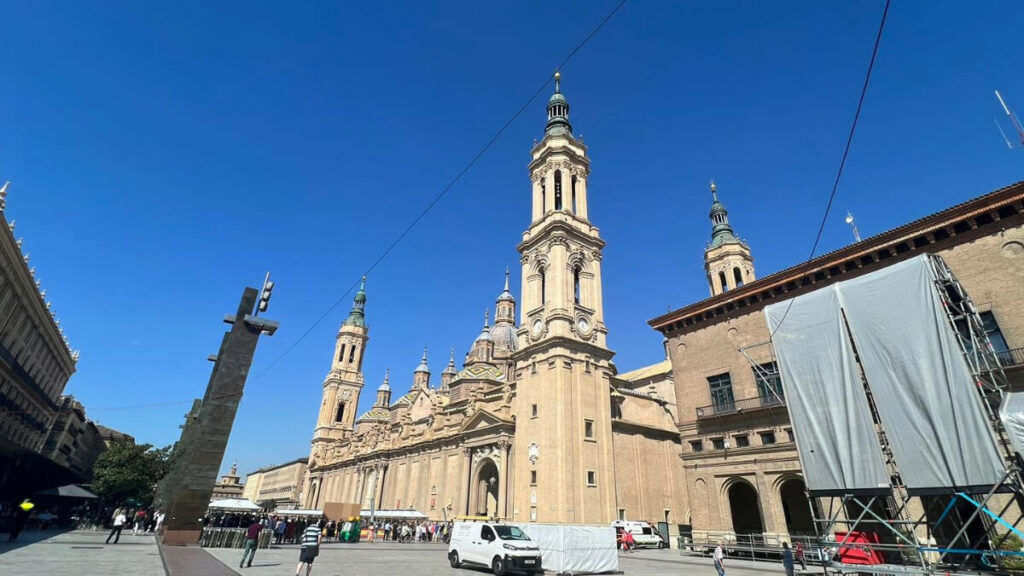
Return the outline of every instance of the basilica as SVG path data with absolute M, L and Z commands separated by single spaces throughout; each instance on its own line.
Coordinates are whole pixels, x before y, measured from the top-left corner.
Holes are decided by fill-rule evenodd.
M 369 338 L 365 278 L 338 333 L 312 442 L 304 499 L 306 508 L 323 508 L 326 503 L 360 503 L 364 509 L 415 509 L 434 519 L 484 515 L 510 521 L 603 524 L 619 519 L 674 523 L 687 512 L 672 370 L 669 360 L 619 375 L 606 342 L 602 294 L 602 252 L 605 244 L 588 215 L 589 162 L 585 145 L 572 133 L 568 104 L 555 74 L 555 92 L 549 100 L 543 139 L 533 147 L 529 164 L 531 220 L 518 247 L 522 269 L 519 303 L 510 288 L 508 274 L 494 307 L 493 325 L 488 317 L 459 371 L 453 354 L 438 380 L 432 380 L 426 349 L 412 376 L 408 392 L 393 399 L 391 374 L 378 385 L 373 408 L 357 417 L 356 411 L 365 382 L 362 365 Z

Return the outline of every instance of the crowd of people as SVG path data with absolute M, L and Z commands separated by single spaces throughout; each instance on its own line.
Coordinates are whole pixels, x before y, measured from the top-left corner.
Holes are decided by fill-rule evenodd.
M 407 542 L 442 542 L 447 543 L 451 532 L 452 522 L 422 521 L 394 521 L 385 520 L 367 524 L 367 542 L 373 542 L 379 536 L 382 541 Z
M 116 544 L 122 531 L 128 528 L 134 534 L 154 533 L 160 529 L 163 519 L 163 513 L 158 510 L 137 506 L 108 506 L 95 501 L 82 504 L 71 505 L 66 503 L 47 504 L 35 502 L 32 498 L 19 501 L 0 501 L 0 532 L 7 531 L 9 541 L 16 541 L 23 530 L 40 530 L 76 528 L 96 531 L 109 529 Z

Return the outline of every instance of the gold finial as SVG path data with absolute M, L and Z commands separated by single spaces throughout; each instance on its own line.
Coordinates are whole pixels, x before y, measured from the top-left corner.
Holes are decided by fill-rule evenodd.
M 710 183 L 710 188 L 712 192 L 716 192 L 717 189 L 714 180 L 711 180 Z
M 560 72 L 558 71 L 556 71 L 554 75 L 554 79 L 556 80 L 560 80 Z

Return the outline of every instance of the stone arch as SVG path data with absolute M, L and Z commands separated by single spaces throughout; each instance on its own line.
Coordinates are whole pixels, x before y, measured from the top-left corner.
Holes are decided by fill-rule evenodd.
M 815 531 L 812 513 L 806 494 L 806 486 L 803 478 L 798 474 L 783 474 L 774 483 L 773 489 L 778 496 L 782 511 L 787 532 L 791 535 L 804 535 L 813 536 Z
M 737 534 L 762 534 L 764 530 L 764 518 L 760 496 L 755 486 L 744 477 L 730 477 L 722 486 L 722 492 L 728 504 L 732 521 L 733 531 Z
M 319 480 L 315 480 L 311 483 L 310 496 L 307 500 L 307 506 L 311 509 L 318 508 L 318 504 L 317 500 L 319 496 L 320 482 Z
M 493 458 L 485 457 L 475 467 L 470 488 L 470 506 L 469 513 L 473 515 L 493 517 L 498 516 L 498 495 L 503 480 L 500 476 L 498 464 Z

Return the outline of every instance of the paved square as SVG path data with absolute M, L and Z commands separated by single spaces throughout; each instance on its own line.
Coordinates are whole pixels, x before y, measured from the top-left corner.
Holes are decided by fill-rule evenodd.
M 77 531 L 67 532 L 51 531 L 23 532 L 16 543 L 7 543 L 7 534 L 0 535 L 0 574 L 19 576 L 166 576 L 154 535 L 131 536 L 130 530 L 123 532 L 117 545 L 104 543 L 108 532 Z
M 16 544 L 6 543 L 6 534 L 0 537 L 0 574 L 23 576 L 165 576 L 166 572 L 154 536 L 123 534 L 118 545 L 105 545 L 106 532 L 77 531 L 73 532 L 25 532 Z M 374 576 L 389 575 L 412 576 L 472 576 L 490 573 L 482 569 L 452 569 L 446 560 L 447 546 L 442 544 L 399 544 L 395 543 L 355 544 L 323 544 L 313 570 L 313 576 Z M 620 554 L 620 568 L 626 576 L 698 575 L 717 576 L 708 558 L 682 557 L 674 550 L 641 550 L 631 554 Z M 238 568 L 242 549 L 204 549 L 232 572 L 246 576 L 292 576 L 300 554 L 297 544 L 257 551 L 252 568 Z M 736 560 L 727 560 L 729 576 L 753 576 L 784 573 L 778 563 L 753 563 Z M 199 554 L 201 549 L 189 549 Z

